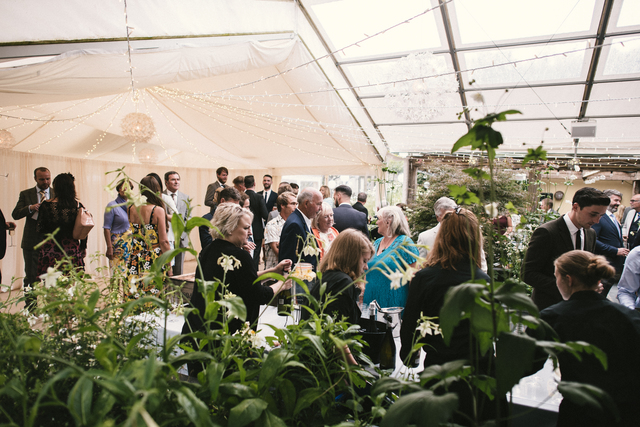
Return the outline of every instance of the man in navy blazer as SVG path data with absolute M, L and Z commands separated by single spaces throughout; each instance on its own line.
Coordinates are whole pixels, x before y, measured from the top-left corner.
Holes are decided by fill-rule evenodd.
M 263 176 L 263 186 L 264 190 L 257 193 L 265 200 L 266 205 L 268 212 L 273 211 L 277 200 L 278 194 L 271 189 L 272 183 L 272 176 L 268 174 Z
M 304 247 L 309 235 L 313 237 L 311 230 L 311 221 L 317 214 L 322 207 L 323 199 L 322 194 L 317 190 L 313 188 L 306 188 L 298 194 L 298 207 L 287 219 L 283 227 L 280 239 L 278 260 L 291 259 L 294 265 L 300 260 L 312 264 L 314 272 L 316 270 L 317 264 L 317 256 L 313 255 L 306 255 L 302 254 Z
M 596 233 L 597 237 L 596 246 L 596 254 L 604 255 L 612 266 L 616 269 L 616 274 L 613 278 L 603 281 L 604 289 L 603 295 L 606 295 L 612 286 L 617 283 L 624 266 L 625 258 L 630 251 L 624 247 L 622 236 L 621 226 L 614 214 L 617 211 L 622 199 L 622 195 L 618 190 L 608 189 L 603 192 L 610 198 L 610 203 L 605 215 L 601 218 L 599 223 L 593 225 L 592 228 Z
M 523 281 L 533 287 L 532 299 L 540 311 L 563 300 L 557 287 L 556 282 L 554 262 L 560 255 L 575 249 L 579 249 L 595 253 L 596 241 L 596 234 L 591 228 L 605 213 L 610 203 L 609 199 L 602 191 L 589 187 L 585 187 L 578 190 L 574 195 L 571 211 L 559 218 L 541 225 L 533 232 L 523 264 L 522 271 Z
M 334 217 L 334 227 L 340 232 L 348 228 L 353 228 L 361 231 L 366 236 L 369 238 L 369 231 L 367 225 L 367 216 L 363 213 L 353 208 L 350 203 L 352 191 L 350 187 L 346 185 L 340 185 L 334 189 L 334 199 L 336 207 L 333 209 Z

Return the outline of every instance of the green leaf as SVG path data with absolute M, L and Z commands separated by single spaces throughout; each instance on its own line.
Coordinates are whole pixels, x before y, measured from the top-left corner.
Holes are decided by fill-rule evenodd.
M 449 393 L 439 396 L 435 395 L 433 391 L 429 390 L 413 393 L 403 396 L 399 399 L 388 409 L 386 414 L 381 423 L 381 427 L 392 427 L 412 425 L 427 427 L 436 427 L 448 421 L 458 406 L 458 396 L 454 393 Z
M 88 315 L 92 315 L 96 306 L 97 303 L 101 295 L 100 291 L 96 289 L 91 295 L 88 303 L 89 311 Z
M 129 342 L 125 350 L 125 356 L 129 356 L 132 349 L 137 348 L 137 345 L 140 340 L 148 334 L 147 332 L 143 332 L 133 336 Z
M 475 130 L 473 127 L 470 131 L 458 139 L 452 148 L 451 154 L 452 153 L 454 153 L 462 148 L 466 146 L 470 146 L 475 142 L 476 138 Z
M 483 179 L 488 180 L 491 178 L 490 175 L 480 168 L 466 168 L 468 169 L 463 169 L 462 172 L 466 173 L 466 174 L 475 179 Z
M 608 368 L 608 361 L 606 353 L 594 345 L 581 341 L 576 342 L 566 342 L 565 344 L 570 347 L 576 351 L 580 351 L 585 353 L 594 355 L 600 362 L 605 370 L 609 369 Z
M 278 390 L 280 394 L 282 403 L 284 407 L 286 417 L 292 417 L 295 407 L 297 396 L 295 388 L 292 382 L 285 378 L 278 385 Z
M 209 389 L 211 396 L 211 400 L 215 401 L 217 399 L 220 385 L 225 373 L 225 369 L 223 364 L 216 361 L 212 361 L 208 366 L 206 370 L 207 379 L 209 384 Z
M 256 397 L 255 391 L 251 388 L 245 385 L 236 383 L 222 383 L 219 388 L 220 392 L 226 395 L 230 395 L 239 397 L 241 399 L 248 399 Z
M 256 398 L 244 400 L 230 410 L 229 417 L 229 426 L 242 427 L 258 419 L 261 415 L 268 405 L 264 400 Z
M 318 398 L 325 392 L 318 388 L 308 388 L 301 391 L 294 410 L 294 416 L 304 409 L 308 407 Z
M 232 297 L 218 301 L 218 304 L 227 308 L 230 319 L 235 317 L 243 321 L 246 320 L 247 314 L 246 307 L 242 298 L 237 296 Z
M 540 161 L 547 160 L 547 155 L 546 157 L 547 152 L 543 149 L 542 144 L 535 149 L 529 148 L 524 158 L 523 157 L 522 165 L 525 166 L 530 162 L 535 162 Z
M 262 366 L 259 379 L 258 386 L 260 390 L 264 390 L 269 387 L 278 374 L 283 368 L 288 360 L 294 356 L 293 353 L 281 348 L 279 348 L 270 352 L 267 357 Z
M 256 427 L 286 427 L 286 423 L 280 418 L 273 414 L 267 410 L 262 413 L 260 417 L 256 422 Z
M 530 374 L 532 369 L 536 345 L 536 340 L 526 335 L 510 333 L 501 333 L 497 342 L 497 347 L 496 376 L 498 387 L 497 391 L 499 395 L 503 395 L 519 382 L 521 378 Z
M 93 387 L 93 382 L 88 378 L 82 375 L 78 380 L 68 395 L 67 404 L 71 413 L 75 419 L 78 425 L 87 425 L 91 416 L 92 397 Z
M 187 221 L 186 227 L 184 231 L 189 235 L 190 231 L 198 227 L 203 226 L 212 227 L 212 225 L 210 221 L 204 218 L 196 216 L 191 218 Z
M 603 390 L 593 385 L 566 381 L 560 381 L 558 385 L 558 390 L 563 396 L 565 398 L 578 405 L 583 406 L 593 407 L 603 411 L 607 410 L 615 416 L 616 422 L 620 419 L 618 410 L 611 396 Z
M 214 426 L 207 405 L 194 394 L 193 391 L 186 387 L 182 387 L 174 390 L 175 396 L 176 394 L 178 404 L 183 408 L 188 418 L 197 426 Z
M 486 289 L 486 281 L 479 281 L 480 283 L 467 282 L 449 289 L 446 294 L 444 303 L 440 313 L 440 325 L 445 344 L 449 345 L 454 328 L 461 320 L 470 316 L 471 311 L 475 306 L 476 296 L 481 293 Z
M 106 371 L 112 372 L 116 369 L 117 363 L 117 357 L 119 353 L 118 348 L 114 344 L 109 341 L 103 341 L 95 348 L 94 355 L 96 359 L 102 366 Z

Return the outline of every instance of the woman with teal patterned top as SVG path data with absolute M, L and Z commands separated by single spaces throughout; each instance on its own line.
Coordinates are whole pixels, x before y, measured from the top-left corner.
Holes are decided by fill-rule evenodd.
M 378 231 L 383 237 L 374 242 L 375 254 L 368 263 L 368 271 L 366 275 L 366 285 L 362 305 L 367 306 L 371 301 L 376 300 L 381 307 L 405 307 L 408 294 L 408 277 L 403 273 L 408 266 L 415 267 L 419 253 L 413 242 L 409 236 L 410 230 L 405 216 L 401 209 L 395 206 L 391 206 L 380 209 L 377 214 L 378 218 Z M 400 283 L 404 282 L 405 286 L 395 287 Z

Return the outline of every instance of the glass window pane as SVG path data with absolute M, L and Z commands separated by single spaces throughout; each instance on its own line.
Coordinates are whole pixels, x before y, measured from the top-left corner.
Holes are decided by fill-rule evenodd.
M 619 18 L 617 23 L 617 27 L 620 27 L 636 25 L 640 25 L 640 1 L 636 0 L 625 0 L 622 5 Z
M 636 74 L 640 73 L 640 41 L 637 36 L 628 37 L 607 38 L 606 43 L 612 44 L 604 49 L 607 53 L 606 62 L 603 72 L 603 76 L 621 75 Z
M 468 44 L 492 42 L 498 43 L 513 39 L 540 37 L 550 38 L 554 36 L 565 36 L 570 33 L 588 32 L 592 27 L 595 0 L 575 1 L 541 0 L 533 2 L 506 0 L 457 0 L 452 3 L 457 19 L 457 28 L 463 45 Z
M 449 55 L 444 54 L 432 55 L 429 60 L 434 62 L 429 67 L 412 69 L 408 70 L 406 66 L 400 66 L 402 59 L 385 61 L 367 62 L 346 65 L 342 66 L 349 76 L 353 85 L 356 86 L 360 95 L 386 94 L 390 91 L 394 91 L 395 87 L 394 82 L 401 82 L 406 79 L 411 79 L 420 77 L 431 78 L 435 76 L 424 68 L 439 70 L 442 73 L 447 73 L 453 75 L 454 71 L 450 59 Z
M 423 12 L 430 7 L 429 3 L 422 0 L 405 0 L 401 1 L 381 0 L 345 0 L 313 5 L 312 9 L 329 38 L 333 49 L 337 50 L 343 48 L 389 28 Z M 339 51 L 338 57 L 358 57 L 428 49 L 440 48 L 444 45 L 440 38 L 436 21 L 439 13 L 437 10 L 428 13 L 356 45 Z
M 481 86 L 523 84 L 527 82 L 555 82 L 568 79 L 579 80 L 586 78 L 591 51 L 586 41 L 567 43 L 559 43 L 511 48 L 496 49 L 467 52 L 460 54 L 463 70 L 469 70 L 463 73 L 464 82 L 475 80 L 476 85 Z M 510 63 L 515 61 L 522 61 L 515 64 Z
M 520 111 L 523 115 L 513 115 L 509 118 L 521 119 L 530 119 L 560 117 L 578 117 L 585 85 L 570 85 L 562 86 L 509 89 L 508 93 L 503 90 L 488 90 L 467 93 L 467 101 L 471 109 L 471 118 L 476 120 L 490 113 L 512 109 Z M 479 93 L 484 100 L 484 105 L 476 99 Z
M 460 123 L 436 125 L 397 126 L 381 127 L 380 129 L 392 152 L 413 152 L 450 153 L 453 145 L 459 138 L 467 132 L 467 128 L 465 124 L 461 122 Z
M 621 115 L 640 112 L 640 85 L 636 82 L 620 82 L 618 83 L 612 83 L 594 84 L 591 94 L 589 104 L 587 111 L 587 116 L 597 115 L 602 115 L 611 116 L 619 114 Z

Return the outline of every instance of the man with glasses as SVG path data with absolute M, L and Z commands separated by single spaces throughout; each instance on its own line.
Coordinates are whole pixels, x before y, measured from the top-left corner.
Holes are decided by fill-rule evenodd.
M 626 238 L 627 242 L 627 248 L 631 250 L 640 243 L 640 239 L 636 238 L 638 233 L 640 218 L 640 194 L 634 194 L 630 200 L 631 211 L 627 214 L 622 231 L 623 238 Z

